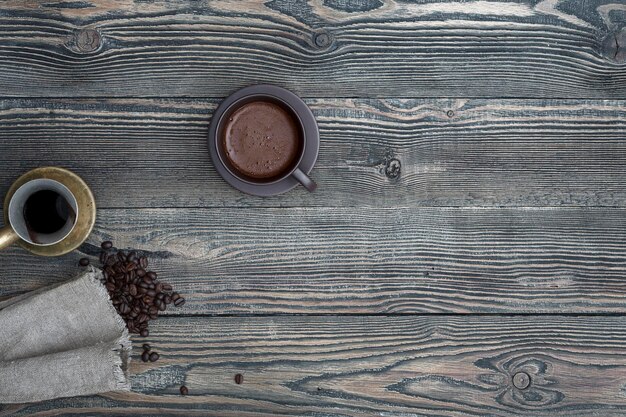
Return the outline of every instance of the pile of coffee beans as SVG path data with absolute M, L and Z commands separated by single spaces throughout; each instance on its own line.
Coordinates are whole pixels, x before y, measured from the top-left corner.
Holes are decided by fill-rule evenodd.
M 161 312 L 165 311 L 168 305 L 173 304 L 178 307 L 185 303 L 185 299 L 176 292 L 172 291 L 172 286 L 159 280 L 155 272 L 148 270 L 148 260 L 145 256 L 141 256 L 135 251 L 126 252 L 114 249 L 112 242 L 106 241 L 101 244 L 102 251 L 100 255 L 100 260 L 103 266 L 103 276 L 102 281 L 108 291 L 113 304 L 120 315 L 125 321 L 130 333 L 139 334 L 144 337 L 149 336 L 148 324 L 150 320 L 155 320 Z M 148 355 L 148 359 L 152 361 L 158 360 L 158 354 L 154 352 Z

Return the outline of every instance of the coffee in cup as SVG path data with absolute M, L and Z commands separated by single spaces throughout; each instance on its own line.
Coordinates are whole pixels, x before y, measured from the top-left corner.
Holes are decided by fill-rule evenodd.
M 317 158 L 320 140 L 318 127 L 313 114 L 304 101 L 289 91 L 279 87 L 266 85 L 258 85 L 241 89 L 224 100 L 214 113 L 209 130 L 209 150 L 216 169 L 225 180 L 236 188 L 249 194 L 261 196 L 271 196 L 288 191 L 299 183 L 312 193 L 317 187 L 316 183 L 308 176 Z
M 30 171 L 19 178 L 10 189 L 5 200 L 5 227 L 0 230 L 0 250 L 16 242 L 33 253 L 47 256 L 55 256 L 65 254 L 79 246 L 89 236 L 95 221 L 95 203 L 92 193 L 84 182 L 75 174 L 62 168 L 54 167 L 43 167 Z
M 274 102 L 260 100 L 247 103 L 234 110 L 225 121 L 221 133 L 220 144 L 229 164 L 237 173 L 257 182 L 264 182 L 273 180 L 292 170 L 298 161 L 302 151 L 303 143 L 301 128 L 289 110 Z

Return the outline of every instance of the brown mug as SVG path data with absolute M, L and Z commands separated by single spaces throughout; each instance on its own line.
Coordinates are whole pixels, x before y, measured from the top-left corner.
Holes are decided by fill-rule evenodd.
M 319 131 L 314 116 L 306 104 L 297 96 L 289 91 L 279 87 L 268 85 L 257 85 L 242 89 L 227 98 L 217 109 L 212 119 L 209 131 L 209 147 L 214 166 L 223 178 L 234 187 L 249 194 L 264 196 L 280 194 L 301 183 L 310 193 L 318 187 L 308 175 L 316 161 L 319 150 Z M 251 175 L 252 168 L 245 166 L 237 166 L 233 158 L 234 148 L 238 145 L 242 147 L 254 142 L 256 146 L 246 157 L 255 160 L 257 165 L 261 160 L 269 164 L 266 168 L 271 168 L 274 162 L 271 156 L 262 155 L 263 146 L 278 145 L 279 151 L 274 147 L 275 154 L 281 154 L 280 149 L 287 150 L 281 155 L 290 154 L 286 160 L 276 162 L 281 170 L 263 177 Z M 227 142 L 234 132 L 239 130 L 241 136 L 252 133 L 252 138 L 246 138 L 247 143 L 238 143 Z M 247 120 L 249 125 L 234 127 L 238 120 Z M 261 144 L 263 137 L 268 139 L 267 143 Z M 269 114 L 276 119 L 269 119 Z

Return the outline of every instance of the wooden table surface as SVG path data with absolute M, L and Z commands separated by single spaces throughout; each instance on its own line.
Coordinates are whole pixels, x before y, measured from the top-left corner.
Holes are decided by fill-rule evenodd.
M 131 368 L 133 391 L 0 407 L 0 416 L 309 416 L 626 416 L 626 3 L 622 0 L 214 0 L 89 0 L 67 1 L 5 0 L 0 7 L 0 195 L 22 173 L 37 166 L 58 165 L 73 169 L 93 187 L 99 209 L 95 232 L 78 251 L 63 257 L 44 260 L 15 247 L 0 253 L 0 299 L 63 280 L 78 271 L 77 260 L 86 255 L 95 260 L 98 243 L 109 238 L 119 247 L 146 250 L 156 271 L 188 297 L 186 304 L 156 321 L 148 338 L 133 338 L 136 343 L 150 342 L 162 355 L 159 362 L 144 364 L 134 355 Z M 321 129 L 320 158 L 312 173 L 320 188 L 314 195 L 299 188 L 276 198 L 255 198 L 232 189 L 216 173 L 208 156 L 207 131 L 213 109 L 230 92 L 254 83 L 279 84 L 303 96 L 312 109 Z M 182 383 L 190 389 L 187 398 L 177 394 Z

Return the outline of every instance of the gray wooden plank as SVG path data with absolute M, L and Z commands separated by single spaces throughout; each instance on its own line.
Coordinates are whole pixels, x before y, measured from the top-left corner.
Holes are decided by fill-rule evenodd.
M 621 209 L 460 209 L 393 208 L 200 209 L 136 209 L 100 210 L 95 231 L 87 244 L 71 255 L 52 259 L 37 258 L 18 248 L 0 253 L 0 296 L 5 297 L 65 279 L 79 271 L 77 260 L 87 253 L 96 262 L 100 241 L 112 239 L 118 247 L 139 249 L 146 252 L 161 279 L 171 282 L 188 300 L 183 308 L 170 310 L 167 314 L 292 314 L 470 313 L 626 313 L 626 212 Z
M 626 92 L 626 74 L 624 46 L 626 39 L 622 5 L 614 0 L 494 1 L 459 2 L 454 0 L 425 2 L 380 0 L 276 0 L 260 2 L 255 0 L 198 2 L 193 0 L 104 2 L 89 0 L 74 2 L 26 2 L 5 0 L 0 16 L 0 90 L 5 95 L 24 97 L 33 96 L 199 96 L 222 97 L 238 87 L 261 82 L 282 84 L 307 97 L 403 96 L 416 97 L 535 97 L 622 98 Z
M 49 100 L 4 99 L 0 104 L 0 193 L 4 193 L 15 178 L 28 169 L 42 165 L 60 165 L 76 170 L 93 188 L 100 207 L 206 207 L 383 206 L 626 206 L 626 100 L 580 100 L 314 99 L 308 100 L 319 122 L 322 138 L 320 156 L 312 175 L 321 186 L 315 194 L 309 194 L 300 187 L 285 195 L 266 199 L 248 196 L 231 188 L 215 172 L 208 156 L 207 132 L 211 114 L 218 102 L 211 100 L 165 99 Z
M 137 358 L 140 348 L 136 348 L 131 368 L 133 392 L 58 400 L 26 405 L 0 405 L 0 416 L 107 415 L 216 416 L 387 416 L 623 416 L 626 412 L 626 401 L 623 391 L 626 380 L 626 328 L 621 317 L 553 317 L 539 316 L 505 317 L 368 317 L 171 318 L 159 320 L 149 339 L 135 339 L 139 344 L 148 341 L 162 356 L 157 363 L 143 363 Z M 526 372 L 531 384 L 522 390 L 513 385 L 513 376 Z M 183 398 L 177 391 L 183 383 L 189 388 L 189 396 Z M 236 384 L 233 376 L 243 374 L 243 384 Z

